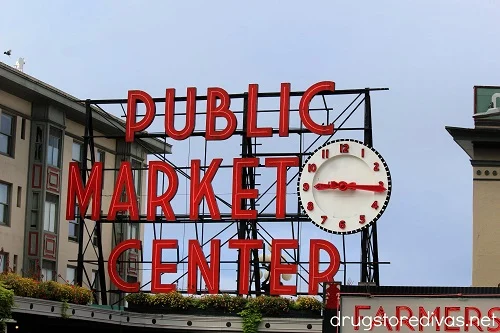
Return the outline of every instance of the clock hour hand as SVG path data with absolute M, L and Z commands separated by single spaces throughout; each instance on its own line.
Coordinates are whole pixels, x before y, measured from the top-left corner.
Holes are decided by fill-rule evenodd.
M 351 190 L 361 190 L 377 192 L 382 192 L 387 191 L 383 184 L 384 183 L 380 181 L 378 185 L 360 185 L 353 182 L 348 183 L 344 181 L 339 182 L 331 181 L 327 183 L 317 183 L 314 187 L 318 190 L 325 190 L 338 189 L 342 191 Z

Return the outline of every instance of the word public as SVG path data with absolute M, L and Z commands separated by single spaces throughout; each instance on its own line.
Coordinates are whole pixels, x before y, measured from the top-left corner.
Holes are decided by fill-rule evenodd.
M 205 136 L 206 140 L 226 140 L 233 135 L 237 127 L 237 117 L 230 109 L 231 101 L 230 95 L 223 89 L 218 87 L 207 88 L 206 105 Z M 152 123 L 156 114 L 156 106 L 152 97 L 144 91 L 136 90 L 130 90 L 128 94 L 126 125 L 126 142 L 134 142 L 135 133 L 146 130 Z M 164 126 L 166 135 L 175 140 L 184 140 L 191 136 L 195 130 L 196 112 L 196 87 L 187 88 L 185 126 L 180 130 L 175 129 L 175 88 L 166 89 L 165 100 L 165 121 Z M 312 85 L 302 95 L 299 104 L 299 115 L 302 123 L 306 129 L 319 135 L 333 135 L 334 127 L 333 123 L 325 125 L 316 123 L 309 114 L 309 105 L 312 99 L 317 95 L 324 92 L 335 92 L 335 83 L 331 81 L 323 81 Z M 246 136 L 251 137 L 273 137 L 273 127 L 257 127 L 258 99 L 258 84 L 250 84 L 248 89 L 246 117 L 243 121 L 246 125 Z M 280 95 L 279 127 L 278 132 L 280 137 L 289 137 L 290 83 L 281 83 Z M 146 111 L 141 120 L 137 121 L 137 102 L 144 103 Z M 216 129 L 217 118 L 223 118 L 227 122 L 224 129 Z
M 241 200 L 259 198 L 258 189 L 243 188 L 243 168 L 257 167 L 276 168 L 276 218 L 285 218 L 286 212 L 287 168 L 299 166 L 299 159 L 295 157 L 270 157 L 261 162 L 259 158 L 233 158 L 233 164 L 231 218 L 256 221 L 258 214 L 256 209 L 242 209 Z M 75 206 L 79 205 L 81 218 L 85 218 L 92 199 L 90 218 L 97 221 L 101 219 L 103 165 L 100 161 L 93 164 L 88 179 L 84 185 L 78 163 L 70 162 L 67 191 L 66 220 L 72 220 L 75 216 Z M 168 163 L 160 161 L 148 161 L 148 190 L 146 204 L 146 221 L 156 222 L 158 206 L 167 220 L 173 222 L 177 220 L 171 202 L 178 192 L 179 180 L 176 170 Z M 194 221 L 199 220 L 199 206 L 205 200 L 213 221 L 221 221 L 221 216 L 212 183 L 223 160 L 215 157 L 202 175 L 201 159 L 190 160 L 190 176 L 189 219 Z M 229 94 L 221 88 L 208 88 L 206 114 L 206 140 L 225 140 L 233 135 L 237 127 L 236 115 L 230 110 L 231 99 Z M 219 292 L 220 256 L 220 240 L 215 239 L 211 241 L 210 263 L 206 259 L 198 240 L 190 240 L 188 256 L 188 293 L 196 293 L 198 269 L 209 291 L 214 294 Z M 309 294 L 317 295 L 319 282 L 332 281 L 340 266 L 340 255 L 335 246 L 326 240 L 314 239 L 310 241 Z M 131 220 L 139 220 L 139 211 L 130 162 L 123 161 L 120 165 L 106 219 L 115 222 L 118 212 L 127 212 Z M 128 93 L 126 128 L 126 142 L 133 142 L 136 133 L 146 130 L 152 123 L 156 114 L 155 102 L 151 96 L 142 91 L 133 90 Z M 175 140 L 183 140 L 192 135 L 195 129 L 196 109 L 196 88 L 188 88 L 186 100 L 186 124 L 180 131 L 174 128 L 175 89 L 167 89 L 165 100 L 165 134 Z M 270 283 L 270 293 L 274 295 L 296 295 L 296 286 L 280 284 L 280 274 L 297 274 L 297 264 L 285 264 L 281 262 L 281 250 L 286 249 L 298 249 L 298 240 L 284 240 L 274 239 L 272 243 L 272 253 Z M 177 264 L 161 263 L 161 249 L 177 249 L 177 240 L 153 240 L 151 287 L 152 293 L 167 292 L 177 289 L 175 285 L 162 283 L 161 278 L 162 273 L 177 273 Z M 299 114 L 304 127 L 316 134 L 323 135 L 333 134 L 333 124 L 322 125 L 314 122 L 309 114 L 309 105 L 313 97 L 325 91 L 335 92 L 335 82 L 323 81 L 313 85 L 304 92 L 299 102 Z M 263 249 L 263 240 L 234 240 L 229 241 L 229 248 L 240 251 L 239 290 L 242 295 L 248 292 L 251 249 Z M 141 240 L 131 239 L 120 243 L 112 250 L 108 262 L 108 270 L 111 282 L 124 292 L 139 292 L 139 283 L 129 283 L 122 280 L 116 270 L 116 263 L 121 254 L 128 249 L 142 249 Z M 271 137 L 275 131 L 272 127 L 257 127 L 258 86 L 250 83 L 247 98 L 247 110 L 244 130 L 249 137 Z M 290 84 L 282 82 L 280 94 L 280 112 L 278 133 L 282 138 L 289 135 Z M 157 193 L 157 185 L 160 172 L 168 178 L 168 188 L 162 193 Z M 326 252 L 330 258 L 330 265 L 320 272 L 320 251 Z M 141 120 L 137 121 L 137 103 L 144 103 L 146 111 Z M 227 121 L 224 129 L 216 129 L 216 122 L 219 117 Z

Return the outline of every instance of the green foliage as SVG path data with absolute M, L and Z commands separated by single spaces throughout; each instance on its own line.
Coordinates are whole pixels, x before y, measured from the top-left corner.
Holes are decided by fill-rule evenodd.
M 25 278 L 13 273 L 0 274 L 0 283 L 3 283 L 6 289 L 12 290 L 16 296 L 38 298 L 56 301 L 62 301 L 66 300 L 69 303 L 85 305 L 90 303 L 92 296 L 92 292 L 85 288 L 67 284 L 58 283 L 54 281 L 40 282 L 31 278 Z
M 316 313 L 320 312 L 323 308 L 323 303 L 319 300 L 313 297 L 309 297 L 299 296 L 295 302 L 293 302 L 294 308 L 294 309 L 299 310 L 309 310 Z
M 70 317 L 71 316 L 67 314 L 67 310 L 69 309 L 69 305 L 66 300 L 63 300 L 63 302 L 61 308 L 61 317 L 66 319 Z
M 210 309 L 217 310 L 223 313 L 235 313 L 239 312 L 244 309 L 247 302 L 246 298 L 238 297 L 234 297 L 225 293 L 220 295 L 204 295 L 198 299 L 197 304 L 198 309 Z
M 262 320 L 262 314 L 258 306 L 258 302 L 253 302 L 249 301 L 247 304 L 245 309 L 238 314 L 242 317 L 243 323 L 243 333 L 257 333 L 259 324 Z
M 157 294 L 153 296 L 151 301 L 151 305 L 157 306 L 168 309 L 187 310 L 189 307 L 190 302 L 189 302 L 188 298 L 184 297 L 180 293 L 176 292 L 172 292 L 168 293 L 162 294 Z
M 261 296 L 249 299 L 249 303 L 250 303 L 252 307 L 259 309 L 264 316 L 279 316 L 285 314 L 289 312 L 292 301 L 289 299 L 280 297 L 264 296 Z
M 1 331 L 5 330 L 6 320 L 11 318 L 11 310 L 14 305 L 14 292 L 11 290 L 6 289 L 2 283 L 0 283 L 0 329 Z
M 128 294 L 125 298 L 127 302 L 137 305 L 151 305 L 152 299 L 152 295 L 148 293 L 138 292 L 139 293 L 134 293 Z

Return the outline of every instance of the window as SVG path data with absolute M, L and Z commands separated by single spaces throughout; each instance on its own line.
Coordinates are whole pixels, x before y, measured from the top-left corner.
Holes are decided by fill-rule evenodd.
M 72 266 L 67 266 L 66 275 L 66 282 L 69 284 L 75 284 L 76 278 L 76 267 Z
M 102 162 L 103 164 L 102 181 L 102 188 L 104 188 L 104 179 L 105 171 L 104 173 L 105 156 L 105 152 L 101 150 L 97 150 L 96 158 L 96 162 Z
M 20 186 L 18 186 L 17 191 L 17 203 L 16 205 L 19 209 L 21 207 L 22 191 L 22 187 Z
M 55 233 L 56 231 L 56 227 L 58 216 L 58 197 L 54 195 L 50 194 L 47 194 L 45 202 L 44 221 L 44 230 L 47 231 Z
M 138 195 L 139 196 L 141 188 L 141 172 L 140 167 L 141 169 L 141 164 L 139 161 L 132 159 L 131 168 L 132 166 L 132 171 L 134 182 L 134 184 L 136 192 Z
M 128 239 L 138 239 L 138 224 L 136 223 L 130 223 L 129 226 L 129 232 Z
M 98 291 L 100 290 L 98 270 L 92 270 L 92 274 L 91 281 L 92 285 L 91 286 L 91 290 L 96 291 L 96 293 L 94 293 L 95 297 L 97 300 L 97 305 L 100 301 L 100 299 Z
M 97 225 L 98 227 L 97 222 L 94 227 L 93 235 L 92 240 L 92 244 L 95 246 L 97 246 Z M 101 230 L 102 232 L 102 227 Z
M 36 162 L 40 162 L 44 159 L 42 159 L 43 153 L 43 130 L 41 126 L 37 126 L 36 128 L 35 141 L 35 150 L 34 159 Z
M 55 281 L 56 274 L 55 273 L 56 269 L 55 268 L 55 262 L 51 261 L 44 260 L 42 264 L 42 268 L 41 272 L 43 281 Z
M 131 167 L 132 169 L 132 173 L 134 181 L 135 192 L 136 194 L 138 205 L 139 210 L 141 206 L 141 204 L 140 206 L 141 200 L 141 174 L 142 170 L 139 169 L 142 167 L 141 161 L 140 163 L 138 160 L 132 159 Z
M 0 225 L 9 225 L 10 212 L 9 208 L 10 204 L 10 200 L 11 186 L 7 184 L 3 183 L 0 183 Z
M 49 134 L 48 146 L 47 163 L 52 166 L 57 167 L 61 166 L 60 165 L 61 141 L 62 131 L 56 128 L 52 127 L 51 126 Z
M 14 257 L 13 260 L 13 272 L 16 273 L 17 273 L 17 272 L 18 256 L 16 255 L 12 256 Z
M 26 124 L 26 119 L 24 118 L 22 118 L 21 125 L 21 139 L 24 140 L 25 140 Z
M 36 228 L 37 228 L 38 224 L 39 215 L 40 199 L 39 200 L 40 194 L 37 192 L 33 192 L 35 193 L 32 193 L 31 214 L 31 219 L 30 224 L 31 222 L 31 227 Z
M 0 254 L 0 273 L 3 273 L 8 271 L 9 263 L 8 264 L 9 257 L 8 253 L 3 252 L 1 253 Z
M 2 113 L 0 119 L 0 153 L 5 154 L 9 156 L 13 156 L 14 147 L 14 136 L 15 120 L 14 116 L 9 115 L 5 113 Z
M 83 155 L 83 153 L 82 144 L 77 142 L 73 142 L 72 151 L 72 161 L 78 162 L 81 168 L 82 165 Z
M 79 227 L 79 220 L 80 212 L 79 207 L 77 204 L 75 207 L 75 215 L 74 219 L 69 221 L 69 225 L 68 238 L 69 240 L 78 241 L 79 230 L 78 225 Z

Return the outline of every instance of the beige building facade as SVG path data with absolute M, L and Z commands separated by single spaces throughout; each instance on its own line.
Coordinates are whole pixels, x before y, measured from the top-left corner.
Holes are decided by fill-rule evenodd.
M 75 161 L 83 165 L 85 118 L 85 105 L 73 97 L 0 62 L 0 271 L 4 272 L 9 270 L 27 276 L 35 276 L 43 280 L 73 283 L 76 277 L 80 225 L 78 219 L 67 221 L 65 217 L 69 162 Z M 171 146 L 154 139 L 144 139 L 127 145 L 122 138 L 116 138 L 124 134 L 124 121 L 94 107 L 93 116 L 95 159 L 104 163 L 102 202 L 102 213 L 106 214 L 111 198 L 118 168 L 122 161 L 131 161 L 141 214 L 145 212 L 146 179 L 144 170 L 134 170 L 146 167 L 148 155 L 154 153 L 170 153 Z M 102 246 L 105 262 L 115 244 L 129 238 L 144 239 L 144 223 L 102 223 Z M 97 240 L 94 230 L 95 221 L 85 220 L 83 243 L 85 251 L 85 272 L 82 285 L 98 291 Z M 121 259 L 129 262 L 121 263 L 118 268 L 123 279 L 130 282 L 141 281 L 142 266 L 136 262 L 141 254 L 131 250 Z M 107 272 L 105 272 L 107 290 L 112 290 Z M 115 293 L 109 293 L 108 302 L 118 297 Z M 91 167 L 89 150 L 87 149 L 87 166 Z M 113 136 L 111 140 L 103 136 Z
M 472 269 L 472 286 L 479 287 L 493 287 L 500 286 L 500 228 L 498 227 L 500 219 L 500 205 L 496 194 L 500 193 L 500 87 L 484 86 L 475 86 L 474 91 L 474 128 L 445 127 L 455 141 L 469 156 L 472 167 L 473 189 L 473 230 Z

